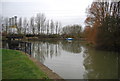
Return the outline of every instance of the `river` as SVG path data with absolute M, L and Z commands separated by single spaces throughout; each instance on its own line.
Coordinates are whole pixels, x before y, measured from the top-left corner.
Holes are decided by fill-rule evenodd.
M 29 41 L 29 45 L 24 45 L 29 47 L 24 48 L 22 47 L 24 49 L 30 50 L 30 52 L 29 53 L 31 57 L 33 57 L 45 65 L 60 76 L 65 79 L 118 79 L 118 53 L 114 52 L 102 51 L 96 50 L 93 48 L 89 48 L 91 47 L 86 46 L 80 41 L 76 41 L 74 40 L 70 41 L 64 40 L 60 41 L 54 40 L 46 40 L 42 41 Z M 5 47 L 10 46 L 6 44 Z M 20 45 L 19 46 L 20 48 Z M 30 49 L 29 48 L 30 46 Z

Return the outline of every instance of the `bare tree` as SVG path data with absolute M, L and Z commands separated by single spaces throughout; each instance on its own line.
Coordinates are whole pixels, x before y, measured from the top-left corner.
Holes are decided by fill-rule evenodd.
M 46 18 L 45 15 L 42 13 L 38 13 L 36 17 L 36 21 L 38 32 L 38 34 L 43 33 L 44 29 L 45 25 L 44 27 Z
M 58 21 L 56 21 L 55 25 L 56 29 L 55 27 L 56 31 L 56 34 L 58 34 L 58 29 L 59 25 Z
M 45 24 L 46 18 L 44 14 L 41 14 L 41 33 L 43 34 L 46 28 Z
M 70 36 L 73 36 L 77 38 L 78 37 L 80 37 L 81 31 L 82 26 L 80 25 L 75 25 L 69 26 L 70 25 L 66 26 L 63 28 L 62 29 L 62 34 Z
M 50 28 L 49 20 L 47 20 L 46 25 L 47 29 L 46 27 L 47 31 L 47 36 L 49 33 L 49 26 Z
M 30 26 L 32 30 L 31 29 L 33 36 L 35 34 L 35 30 L 34 21 L 34 17 L 31 17 L 30 20 Z
M 38 34 L 40 34 L 41 24 L 41 14 L 39 14 L 41 13 L 37 14 L 36 18 L 36 22 L 37 26 Z
M 58 22 L 58 34 L 60 35 L 62 31 L 61 28 L 62 30 L 62 26 L 61 22 Z
M 27 18 L 24 18 L 23 23 L 24 31 L 25 36 L 27 32 Z
M 1 29 L 0 33 L 4 32 L 2 31 L 3 27 L 3 18 L 0 14 L 0 31 Z
M 100 0 L 103 2 L 94 2 L 92 3 L 90 8 L 89 8 L 87 13 L 88 15 L 85 21 L 87 24 L 86 28 L 87 26 L 91 26 L 90 29 L 91 30 L 88 36 L 89 36 L 90 39 L 87 40 L 91 41 L 95 44 L 97 48 L 102 48 L 100 47 L 107 49 L 115 49 L 120 47 L 120 43 L 117 41 L 120 41 L 120 36 L 119 38 L 120 32 L 120 24 L 118 22 L 120 19 L 120 2 L 115 2 L 107 1 L 106 3 L 106 0 Z M 108 41 L 110 42 L 105 42 Z M 112 40 L 113 39 L 115 40 Z
M 54 23 L 52 19 L 50 24 L 51 34 L 54 34 Z
M 22 33 L 21 29 L 22 31 L 22 18 L 20 17 L 18 21 L 18 25 L 17 28 L 18 34 L 21 34 Z

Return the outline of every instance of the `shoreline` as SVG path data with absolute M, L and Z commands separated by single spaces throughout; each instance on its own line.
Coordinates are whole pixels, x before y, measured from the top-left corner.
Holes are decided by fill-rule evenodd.
M 22 54 L 24 54 L 32 61 L 46 74 L 49 78 L 49 79 L 53 79 L 54 80 L 59 79 L 61 81 L 66 81 L 64 79 L 50 69 L 46 66 L 40 62 L 35 59 L 36 58 L 30 57 L 30 55 L 22 51 L 18 50 L 16 50 L 22 52 Z

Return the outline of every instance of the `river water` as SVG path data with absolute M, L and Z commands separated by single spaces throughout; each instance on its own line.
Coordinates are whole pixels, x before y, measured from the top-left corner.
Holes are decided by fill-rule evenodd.
M 64 40 L 60 41 L 50 40 L 52 41 L 47 41 L 43 40 L 45 41 L 29 41 L 29 45 L 24 45 L 29 47 L 24 48 L 31 51 L 29 52 L 31 56 L 32 57 L 36 58 L 36 59 L 45 65 L 60 76 L 65 79 L 118 79 L 118 62 L 119 58 L 118 57 L 118 53 L 112 52 L 102 51 L 96 50 L 93 48 L 88 47 L 84 45 L 84 44 L 79 41 L 74 41 L 76 40 L 70 41 Z M 19 46 L 20 48 L 20 45 Z

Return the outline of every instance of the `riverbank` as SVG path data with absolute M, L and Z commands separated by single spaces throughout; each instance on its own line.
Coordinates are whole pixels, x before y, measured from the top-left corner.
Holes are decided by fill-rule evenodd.
M 41 70 L 30 60 L 29 59 L 29 58 L 20 52 L 15 50 L 3 49 L 2 50 L 2 69 L 3 67 L 2 72 L 2 78 L 5 79 L 49 79 L 45 73 Z
M 3 61 L 2 66 L 3 70 L 2 71 L 2 78 L 4 79 L 63 79 L 59 77 L 60 78 L 58 78 L 57 74 L 54 73 L 49 69 L 45 66 L 41 64 L 41 63 L 37 61 L 33 58 L 31 58 L 24 53 L 20 51 L 7 49 L 2 49 L 2 63 Z

